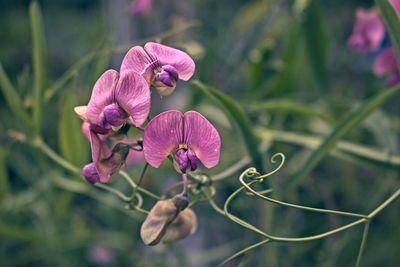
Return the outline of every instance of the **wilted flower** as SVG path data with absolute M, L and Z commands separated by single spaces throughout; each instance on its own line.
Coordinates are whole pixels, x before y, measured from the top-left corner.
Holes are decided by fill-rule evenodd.
M 160 241 L 167 242 L 172 242 L 183 238 L 194 233 L 197 228 L 197 219 L 195 213 L 190 209 L 186 207 L 188 203 L 182 195 L 178 195 L 172 199 L 162 200 L 157 202 L 148 215 L 141 228 L 141 236 L 144 243 L 148 245 L 157 245 Z
M 178 79 L 184 80 L 186 81 L 191 78 L 195 70 L 195 64 L 191 57 L 184 52 L 170 47 L 155 43 L 149 42 L 144 47 L 136 46 L 130 49 L 123 60 L 121 67 L 121 73 L 128 70 L 132 70 L 140 74 L 145 78 L 149 85 L 152 85 L 160 95 L 167 96 L 171 94 L 175 88 Z
M 150 121 L 144 130 L 143 139 L 143 150 L 146 161 L 153 167 L 159 167 L 165 158 L 172 153 L 175 161 L 175 165 L 182 173 L 186 173 L 187 169 L 194 171 L 198 165 L 198 159 L 202 162 L 205 167 L 211 168 L 217 165 L 219 161 L 221 143 L 219 134 L 210 122 L 197 112 L 193 111 L 186 112 L 183 116 L 182 112 L 172 110 L 160 114 Z
M 134 16 L 141 16 L 145 15 L 149 13 L 152 7 L 152 0 L 134 0 L 131 5 L 129 9 L 129 13 Z
M 139 126 L 145 121 L 150 110 L 150 94 L 148 85 L 142 76 L 132 71 L 126 71 L 121 74 L 113 70 L 108 70 L 99 78 L 94 87 L 91 98 L 87 106 L 76 107 L 75 111 L 84 122 L 82 130 L 84 134 L 89 140 L 91 144 L 92 156 L 93 164 L 89 164 L 84 167 L 83 172 L 86 179 L 90 182 L 108 182 L 116 173 L 124 162 L 129 150 L 129 145 L 118 144 L 114 147 L 112 152 L 110 152 L 105 142 L 106 137 L 111 135 L 118 130 L 128 121 L 134 125 Z M 93 167 L 97 170 L 98 178 L 95 173 Z
M 384 38 L 385 34 L 385 27 L 383 22 L 381 18 L 377 12 L 372 10 L 370 11 L 360 8 L 356 10 L 356 20 L 354 25 L 352 34 L 348 41 L 348 47 L 352 50 L 362 52 L 369 51 L 373 51 L 378 49 Z
M 374 63 L 373 68 L 374 74 L 378 76 L 382 76 L 387 75 L 388 77 L 386 81 L 387 86 L 392 86 L 396 84 L 400 81 L 400 74 L 395 52 L 393 47 L 388 47 L 379 54 Z

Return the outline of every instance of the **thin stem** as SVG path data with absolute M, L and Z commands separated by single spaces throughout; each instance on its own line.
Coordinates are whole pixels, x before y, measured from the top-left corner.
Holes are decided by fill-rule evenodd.
M 120 198 L 124 201 L 126 202 L 130 201 L 130 197 L 128 197 L 118 190 L 103 184 L 98 183 L 93 186 L 95 186 L 99 188 L 103 189 L 114 194 Z
M 266 239 L 262 241 L 245 248 L 236 253 L 227 259 L 222 262 L 222 263 L 218 265 L 220 267 L 228 263 L 237 257 L 255 248 L 267 243 L 271 241 L 270 239 Z
M 400 189 L 398 189 L 395 193 L 379 206 L 372 212 L 368 215 L 368 218 L 372 219 L 374 217 L 383 209 L 387 206 L 393 201 L 400 195 Z
M 400 166 L 400 155 L 391 155 L 386 152 L 379 151 L 376 149 L 356 144 L 346 141 L 339 141 L 336 146 L 332 151 L 333 155 L 336 155 L 335 152 L 341 152 L 377 162 L 386 164 L 394 166 Z M 263 141 L 268 142 L 274 141 L 292 144 L 299 145 L 313 149 L 317 148 L 322 142 L 323 138 L 318 136 L 306 135 L 293 132 L 275 130 L 257 129 L 257 134 Z
M 216 181 L 222 180 L 232 175 L 247 165 L 251 162 L 251 160 L 249 156 L 245 156 L 239 161 L 227 169 L 223 171 L 222 172 L 212 176 L 209 180 Z
M 159 200 L 162 198 L 158 196 L 143 188 L 139 187 L 125 171 L 120 171 L 120 173 L 131 186 L 134 190 L 136 187 L 136 190 L 145 194 L 155 199 Z
M 132 200 L 133 200 L 135 195 L 136 195 L 137 189 L 137 187 L 139 187 L 142 181 L 146 171 L 149 165 L 147 162 L 146 162 L 144 167 L 142 171 L 138 181 L 137 186 L 133 188 L 132 196 Z
M 356 266 L 357 267 L 360 265 L 361 260 L 365 246 L 367 238 L 370 222 L 369 220 L 367 223 L 366 221 L 364 228 L 363 235 L 360 247 L 359 252 L 357 257 Z

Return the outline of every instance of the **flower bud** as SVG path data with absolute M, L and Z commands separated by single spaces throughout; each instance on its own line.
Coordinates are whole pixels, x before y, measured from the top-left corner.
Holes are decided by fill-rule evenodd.
M 169 96 L 174 90 L 179 77 L 177 70 L 172 66 L 170 65 L 165 65 L 160 68 L 160 69 L 158 73 L 156 73 L 155 78 L 153 82 L 153 86 L 161 96 Z
M 82 173 L 85 178 L 89 183 L 94 184 L 100 180 L 99 175 L 94 163 L 90 163 L 90 164 L 85 165 L 82 170 Z
M 194 234 L 197 229 L 197 219 L 196 215 L 193 210 L 188 208 L 178 214 L 178 215 L 167 227 L 164 235 L 161 240 L 162 242 L 166 243 L 170 243 L 184 238 L 189 235 Z

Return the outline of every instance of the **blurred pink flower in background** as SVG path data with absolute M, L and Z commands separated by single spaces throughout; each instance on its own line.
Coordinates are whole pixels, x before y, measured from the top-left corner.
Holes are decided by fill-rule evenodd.
M 400 17 L 400 0 L 389 0 L 389 3 L 392 5 L 396 12 L 399 17 Z
M 395 52 L 393 47 L 388 47 L 379 54 L 379 55 L 375 60 L 373 67 L 374 74 L 378 76 L 383 76 L 387 75 L 388 77 L 386 81 L 387 86 L 392 86 L 396 84 L 400 81 L 400 76 L 398 64 L 396 58 Z
M 147 14 L 151 11 L 152 5 L 152 0 L 134 0 L 131 5 L 129 9 L 129 13 L 134 16 L 143 16 Z
M 89 261 L 97 265 L 102 266 L 108 266 L 111 264 L 115 263 L 115 257 L 113 251 L 104 245 L 97 244 L 90 247 L 88 253 L 88 257 Z
M 360 8 L 356 9 L 356 20 L 354 25 L 352 34 L 348 41 L 348 46 L 351 50 L 360 52 L 373 51 L 378 49 L 384 38 L 385 34 L 385 27 L 383 22 L 381 18 L 377 12 L 372 10 L 370 11 Z

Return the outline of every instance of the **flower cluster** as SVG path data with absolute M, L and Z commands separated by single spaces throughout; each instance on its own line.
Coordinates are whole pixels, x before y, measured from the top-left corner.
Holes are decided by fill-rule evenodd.
M 134 151 L 143 151 L 144 159 L 153 167 L 158 168 L 168 155 L 172 155 L 175 168 L 182 175 L 184 191 L 173 198 L 158 201 L 151 211 L 143 224 L 141 233 L 143 241 L 149 245 L 154 245 L 161 241 L 166 242 L 172 242 L 193 233 L 197 226 L 197 220 L 193 211 L 188 208 L 188 184 L 186 173 L 197 169 L 200 161 L 206 168 L 211 168 L 217 165 L 219 161 L 221 140 L 217 131 L 208 120 L 196 111 L 189 111 L 183 114 L 179 111 L 174 110 L 163 112 L 150 121 L 145 128 L 141 127 L 148 118 L 151 106 L 150 87 L 154 88 L 161 96 L 168 96 L 174 91 L 178 80 L 188 80 L 193 76 L 195 68 L 193 60 L 185 53 L 179 50 L 156 43 L 147 43 L 144 47 L 136 46 L 130 49 L 121 63 L 120 71 L 108 70 L 98 79 L 94 86 L 88 105 L 75 107 L 75 112 L 83 120 L 82 131 L 91 144 L 92 162 L 83 167 L 82 174 L 89 183 L 107 183 L 116 177 L 129 154 L 138 153 Z M 143 139 L 134 143 L 126 136 L 131 127 L 143 131 Z M 109 147 L 110 140 L 113 140 L 113 148 Z
M 375 10 L 367 10 L 360 8 L 356 10 L 356 20 L 354 25 L 352 34 L 348 41 L 348 45 L 349 49 L 359 52 L 377 51 L 381 50 L 374 63 L 373 67 L 373 71 L 376 76 L 387 76 L 386 82 L 387 86 L 392 86 L 400 82 L 400 73 L 394 50 L 392 46 L 381 48 L 386 32 L 385 26 L 379 13 Z M 389 0 L 399 17 L 400 17 L 400 0 Z

